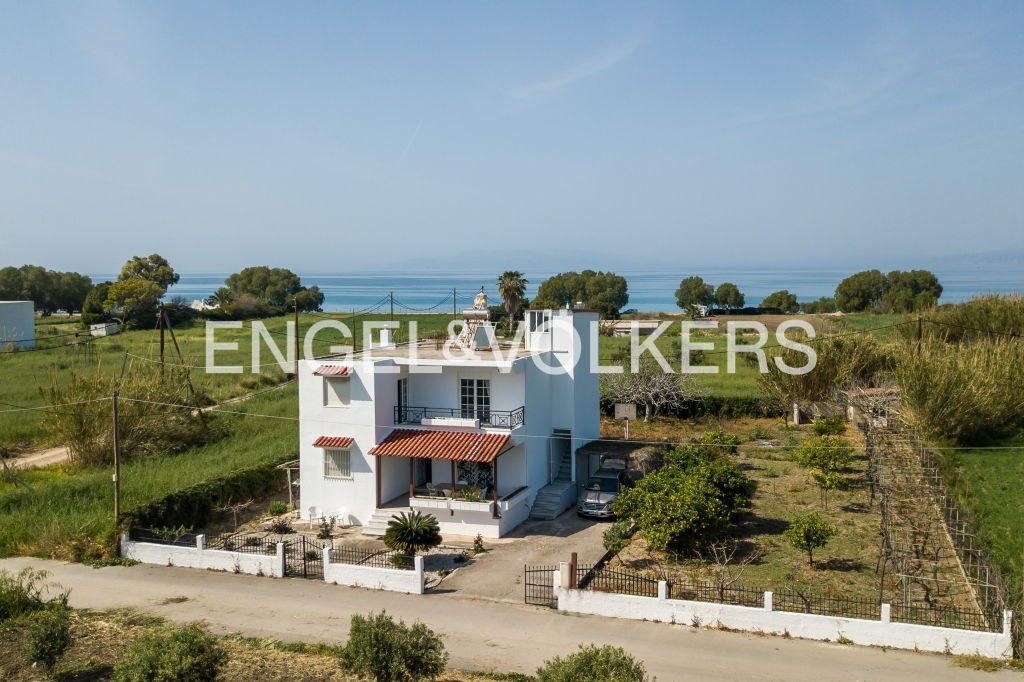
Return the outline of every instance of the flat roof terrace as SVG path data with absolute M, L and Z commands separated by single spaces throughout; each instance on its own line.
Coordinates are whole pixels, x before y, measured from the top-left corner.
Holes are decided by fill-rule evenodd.
M 524 342 L 515 347 L 511 342 L 498 342 L 494 348 L 467 349 L 451 343 L 429 339 L 411 343 L 404 343 L 388 346 L 379 346 L 357 350 L 348 354 L 344 353 L 318 357 L 319 360 L 343 360 L 358 361 L 388 359 L 403 361 L 440 361 L 449 360 L 457 362 L 478 362 L 488 364 L 512 362 L 519 359 L 545 352 L 541 350 L 526 350 Z

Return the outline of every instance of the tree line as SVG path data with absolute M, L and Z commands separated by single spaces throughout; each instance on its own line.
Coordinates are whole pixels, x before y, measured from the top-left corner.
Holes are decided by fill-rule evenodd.
M 758 307 L 760 312 L 792 313 L 801 312 L 809 313 L 854 312 L 909 313 L 934 307 L 944 290 L 936 276 L 928 270 L 892 271 L 886 274 L 874 269 L 856 273 L 842 280 L 837 286 L 833 297 L 822 297 L 817 300 L 800 303 L 796 295 L 785 289 L 774 292 L 765 297 Z M 744 307 L 745 297 L 735 284 L 726 282 L 715 287 L 698 276 L 689 276 L 681 280 L 675 294 L 678 307 L 689 310 L 697 306 L 717 306 L 728 311 Z

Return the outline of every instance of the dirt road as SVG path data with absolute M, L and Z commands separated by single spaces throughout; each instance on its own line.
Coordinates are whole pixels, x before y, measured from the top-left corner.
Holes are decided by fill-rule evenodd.
M 416 596 L 341 587 L 303 579 L 275 579 L 152 565 L 93 569 L 83 565 L 28 558 L 0 559 L 0 569 L 17 570 L 28 565 L 50 571 L 52 579 L 71 589 L 71 605 L 80 608 L 136 607 L 178 621 L 205 620 L 214 631 L 224 633 L 238 631 L 254 636 L 293 640 L 339 642 L 346 638 L 350 615 L 384 609 L 407 620 L 419 620 L 444 634 L 453 668 L 531 672 L 548 657 L 573 651 L 581 643 L 608 643 L 622 646 L 645 662 L 649 671 L 664 682 L 680 680 L 924 680 L 933 681 L 1019 679 L 1015 673 L 984 674 L 953 667 L 942 656 L 704 630 L 684 626 L 560 614 L 552 610 L 443 595 Z M 168 598 L 185 596 L 187 601 L 167 603 Z

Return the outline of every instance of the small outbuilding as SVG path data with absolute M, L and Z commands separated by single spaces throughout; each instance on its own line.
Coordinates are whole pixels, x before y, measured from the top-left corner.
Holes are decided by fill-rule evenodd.
M 35 348 L 35 334 L 34 303 L 30 301 L 0 301 L 0 348 L 5 349 L 12 347 L 18 349 Z
M 110 322 L 105 322 L 89 325 L 89 332 L 91 336 L 96 337 L 110 336 L 118 333 L 119 329 L 118 323 L 115 321 L 108 321 Z

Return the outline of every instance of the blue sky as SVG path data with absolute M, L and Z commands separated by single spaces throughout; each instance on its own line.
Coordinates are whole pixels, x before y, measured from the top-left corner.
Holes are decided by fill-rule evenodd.
M 37 2 L 0 3 L 0 265 L 30 262 L 60 269 L 112 272 L 130 255 L 158 251 L 184 272 L 221 272 L 261 263 L 319 272 L 452 262 L 452 254 L 543 253 L 547 262 L 565 252 L 567 265 L 613 266 L 620 258 L 654 263 L 783 266 L 819 265 L 910 266 L 933 256 L 1024 247 L 1024 3 L 731 2 L 727 3 L 475 3 Z

